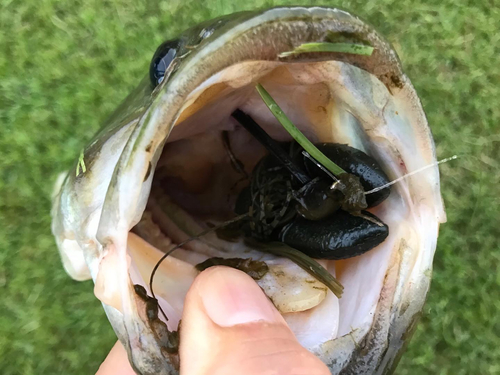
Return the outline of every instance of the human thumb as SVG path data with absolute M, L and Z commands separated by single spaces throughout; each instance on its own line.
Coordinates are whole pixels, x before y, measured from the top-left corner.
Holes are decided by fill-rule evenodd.
M 331 373 L 322 362 L 300 345 L 282 317 L 256 283 L 243 272 L 225 267 L 213 267 L 201 273 L 195 280 L 186 297 L 180 333 L 180 361 L 181 375 L 262 375 L 290 375 L 326 375 Z

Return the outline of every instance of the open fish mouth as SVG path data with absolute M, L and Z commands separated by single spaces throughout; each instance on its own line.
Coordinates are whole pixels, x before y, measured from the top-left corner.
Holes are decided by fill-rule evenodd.
M 77 280 L 94 279 L 96 295 L 102 302 L 113 328 L 129 353 L 130 361 L 139 374 L 175 374 L 178 369 L 175 335 L 187 291 L 198 272 L 195 266 L 213 257 L 249 259 L 265 263 L 266 269 L 256 280 L 290 325 L 300 342 L 327 364 L 332 373 L 369 374 L 391 372 L 411 334 L 429 288 L 433 256 L 440 223 L 445 221 L 437 167 L 409 177 L 394 185 L 388 198 L 368 210 L 389 227 L 389 236 L 374 248 L 355 258 L 317 261 L 345 287 L 341 299 L 291 260 L 261 251 L 237 236 L 229 239 L 216 230 L 194 239 L 172 253 L 158 268 L 153 284 L 156 299 L 151 300 L 150 275 L 158 260 L 175 245 L 235 217 L 235 205 L 261 159 L 268 153 L 265 147 L 232 117 L 236 109 L 252 117 L 276 142 L 289 142 L 293 139 L 268 110 L 255 89 L 257 83 L 264 85 L 296 126 L 313 142 L 346 144 L 371 156 L 391 181 L 436 161 L 434 145 L 421 104 L 393 49 L 373 29 L 351 14 L 337 9 L 295 7 L 240 13 L 205 23 L 160 46 L 152 62 L 151 72 L 121 105 L 104 128 L 88 146 L 73 169 L 59 185 L 53 208 L 53 231 L 67 272 Z M 285 54 L 304 44 L 324 41 L 368 45 L 374 49 L 370 56 L 336 52 Z M 164 310 L 168 321 L 158 310 Z

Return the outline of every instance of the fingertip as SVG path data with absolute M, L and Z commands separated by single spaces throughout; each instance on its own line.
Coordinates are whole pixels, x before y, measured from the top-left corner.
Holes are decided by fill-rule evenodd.
M 325 375 L 330 373 L 327 367 L 316 357 L 300 345 L 282 317 L 268 298 L 253 279 L 241 271 L 225 267 L 214 267 L 200 273 L 186 296 L 182 321 L 180 352 L 180 361 L 181 375 L 224 375 L 229 374 L 252 375 L 263 373 Z
M 261 289 L 253 279 L 243 272 L 232 268 L 224 267 L 213 267 L 213 270 L 206 270 L 205 273 L 200 274 L 195 287 L 200 301 L 208 318 L 214 323 L 222 327 L 227 327 L 259 321 L 264 321 L 270 323 L 284 324 L 284 320 Z

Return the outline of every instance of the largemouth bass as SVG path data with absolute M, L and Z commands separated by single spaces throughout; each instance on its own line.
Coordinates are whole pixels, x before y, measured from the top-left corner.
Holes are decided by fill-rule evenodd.
M 319 357 L 334 374 L 382 374 L 392 372 L 414 329 L 428 292 L 439 226 L 445 219 L 437 166 L 396 183 L 386 201 L 369 210 L 389 226 L 388 239 L 369 252 L 351 259 L 319 261 L 345 288 L 340 300 L 324 288 L 307 289 L 307 283 L 278 280 L 276 269 L 304 280 L 310 276 L 287 259 L 263 253 L 241 241 L 225 241 L 213 233 L 189 242 L 160 265 L 154 283 L 158 305 L 169 315 L 168 323 L 160 314 L 152 321 L 146 302 L 151 294 L 149 278 L 156 262 L 168 249 L 215 224 L 231 218 L 241 174 L 231 157 L 236 156 L 242 170 L 250 173 L 266 151 L 230 117 L 237 108 L 252 116 L 275 140 L 286 142 L 292 139 L 263 104 L 254 88 L 258 82 L 264 85 L 296 125 L 313 141 L 347 144 L 372 156 L 391 180 L 436 162 L 434 143 L 420 101 L 391 46 L 371 27 L 345 11 L 321 7 L 281 7 L 262 11 L 237 13 L 206 22 L 161 45 L 153 58 L 149 72 L 80 155 L 73 169 L 59 182 L 54 200 L 52 229 L 67 273 L 76 280 L 94 279 L 96 293 L 136 372 L 142 374 L 178 374 L 178 360 L 173 337 L 182 313 L 184 297 L 197 272 L 194 266 L 212 257 L 258 259 L 266 262 L 270 270 L 258 283 L 278 307 L 303 346 Z M 371 54 L 340 52 L 300 52 L 301 45 L 325 43 L 371 47 Z M 301 295 L 297 300 L 282 296 Z

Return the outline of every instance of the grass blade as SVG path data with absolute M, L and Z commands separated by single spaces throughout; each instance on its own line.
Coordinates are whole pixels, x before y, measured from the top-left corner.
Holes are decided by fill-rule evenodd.
M 333 52 L 354 54 L 359 55 L 370 56 L 373 52 L 374 48 L 373 47 L 361 44 L 345 43 L 338 43 L 320 42 L 315 43 L 306 43 L 301 45 L 297 47 L 291 51 L 284 52 L 278 55 L 280 57 L 287 57 L 293 55 L 304 53 L 321 52 Z
M 79 156 L 76 170 L 76 174 L 77 178 L 80 174 L 80 170 L 83 175 L 86 171 L 86 167 L 84 159 L 84 152 L 82 151 Z
M 315 159 L 333 174 L 338 175 L 346 172 L 327 157 L 308 140 L 303 134 L 289 119 L 267 91 L 261 84 L 257 84 L 256 88 L 265 103 L 276 118 L 295 140 Z
M 273 242 L 264 244 L 250 239 L 246 239 L 249 245 L 260 251 L 287 258 L 292 261 L 326 286 L 339 298 L 341 297 L 344 289 L 337 279 L 320 264 L 315 260 L 300 251 L 280 242 Z

